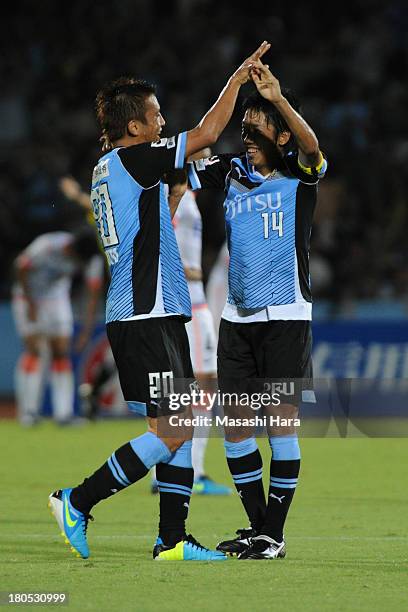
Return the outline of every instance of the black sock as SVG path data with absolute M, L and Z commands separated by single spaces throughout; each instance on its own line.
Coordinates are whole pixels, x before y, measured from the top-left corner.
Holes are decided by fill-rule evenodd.
M 173 546 L 185 536 L 185 524 L 188 514 L 190 498 L 193 484 L 194 473 L 192 467 L 182 467 L 169 464 L 160 463 L 156 465 L 156 477 L 160 494 L 160 511 L 159 536 L 166 546 Z
M 271 476 L 265 521 L 261 531 L 262 534 L 269 536 L 279 543 L 283 540 L 283 530 L 285 522 L 296 488 L 300 466 L 300 459 L 290 460 L 274 460 L 273 457 L 271 461 L 270 474 Z
M 73 489 L 70 495 L 70 500 L 74 507 L 83 513 L 88 514 L 93 506 L 100 501 L 109 497 L 144 477 L 149 470 L 134 451 L 130 442 L 124 445 L 114 452 L 108 460 L 97 470 L 89 477 L 84 479 L 83 483 Z
M 254 438 L 252 438 L 239 442 L 233 443 L 225 441 L 227 461 L 233 480 L 244 507 L 252 528 L 259 531 L 264 521 L 266 508 L 266 504 L 262 478 L 262 459 Z

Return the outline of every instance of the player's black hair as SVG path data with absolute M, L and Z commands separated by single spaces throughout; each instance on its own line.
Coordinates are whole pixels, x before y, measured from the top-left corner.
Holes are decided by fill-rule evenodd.
M 272 124 L 276 129 L 278 133 L 285 131 L 290 131 L 286 122 L 273 103 L 267 100 L 256 90 L 245 99 L 242 106 L 244 114 L 248 109 L 257 112 L 262 112 L 266 117 L 268 124 Z M 302 113 L 299 101 L 290 89 L 285 88 L 281 88 L 282 95 L 286 98 L 291 106 L 300 114 Z
M 152 84 L 144 80 L 131 77 L 121 77 L 104 86 L 98 93 L 96 99 L 96 115 L 102 131 L 102 135 L 101 140 L 103 144 L 103 149 L 108 150 L 113 147 L 111 143 L 120 138 L 126 133 L 128 122 L 135 119 L 145 123 L 145 101 L 148 96 L 156 94 L 156 87 Z
M 96 230 L 89 226 L 85 226 L 79 228 L 73 232 L 73 241 L 71 244 L 72 249 L 81 261 L 87 261 L 94 255 L 100 253 L 96 234 Z
M 261 112 L 265 115 L 268 126 L 271 124 L 275 127 L 277 134 L 290 130 L 286 122 L 273 103 L 267 100 L 256 90 L 244 100 L 242 107 L 244 113 L 248 110 L 256 112 Z M 281 88 L 281 92 L 295 110 L 302 115 L 302 110 L 299 101 L 290 89 L 285 88 Z M 296 148 L 296 143 L 293 135 L 291 134 L 290 138 L 283 148 L 284 154 Z M 253 136 L 255 140 L 264 141 L 264 148 L 268 148 L 268 144 L 263 136 L 256 137 L 254 132 Z

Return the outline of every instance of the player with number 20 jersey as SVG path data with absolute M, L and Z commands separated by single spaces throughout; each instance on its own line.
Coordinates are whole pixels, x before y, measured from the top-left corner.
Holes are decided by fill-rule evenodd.
M 85 559 L 90 555 L 86 535 L 91 508 L 100 501 L 110 497 L 144 477 L 155 464 L 160 494 L 159 537 L 153 551 L 154 558 L 161 560 L 226 560 L 222 552 L 208 550 L 185 532 L 185 526 L 193 482 L 191 458 L 191 430 L 180 427 L 171 432 L 166 410 L 174 379 L 193 377 L 185 322 L 191 315 L 191 304 L 164 190 L 163 175 L 174 168 L 182 167 L 187 156 L 216 141 L 230 119 L 240 87 L 250 78 L 250 64 L 269 49 L 266 42 L 235 71 L 213 106 L 196 127 L 173 138 L 160 138 L 164 122 L 153 85 L 133 78 L 121 78 L 109 84 L 98 93 L 96 106 L 105 154 L 94 169 L 92 184 L 92 202 L 94 215 L 112 271 L 106 310 L 107 332 L 117 367 L 124 396 L 130 408 L 148 416 L 148 431 L 116 449 L 103 465 L 76 487 L 60 489 L 49 496 L 49 503 L 62 532 L 76 553 Z

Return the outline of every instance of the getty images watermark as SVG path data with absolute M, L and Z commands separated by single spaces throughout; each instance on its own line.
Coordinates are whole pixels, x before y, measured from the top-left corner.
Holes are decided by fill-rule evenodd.
M 287 428 L 304 437 L 324 438 L 329 437 L 379 437 L 383 438 L 408 437 L 408 376 L 400 379 L 338 378 L 302 378 L 273 380 L 269 379 L 241 379 L 223 380 L 220 390 L 217 378 L 206 382 L 206 389 L 200 389 L 194 379 L 175 379 L 154 374 L 150 391 L 152 405 L 157 408 L 157 414 L 164 417 L 158 420 L 162 436 L 179 436 L 181 428 L 196 427 L 195 436 L 200 437 L 200 425 L 214 426 L 214 433 L 223 436 L 227 428 L 241 428 L 248 434 L 250 429 L 258 436 L 267 433 L 267 428 Z M 190 423 L 181 423 L 182 419 L 190 419 Z
M 283 417 L 279 414 L 267 415 L 254 414 L 250 411 L 256 412 L 271 406 L 277 408 L 283 404 L 282 395 L 293 395 L 294 389 L 285 387 L 285 383 L 271 385 L 271 389 L 267 392 L 251 393 L 228 393 L 219 391 L 209 392 L 194 387 L 189 393 L 170 393 L 168 408 L 179 413 L 189 406 L 199 407 L 204 414 L 196 414 L 191 417 L 181 418 L 179 414 L 168 417 L 170 426 L 178 426 L 195 427 L 204 426 L 261 427 L 265 426 L 274 427 L 300 427 L 300 419 Z M 238 409 L 246 409 L 245 416 L 212 415 L 214 406 L 232 407 Z

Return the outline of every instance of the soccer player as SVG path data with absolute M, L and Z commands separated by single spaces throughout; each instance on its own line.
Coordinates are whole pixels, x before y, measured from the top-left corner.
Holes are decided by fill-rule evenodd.
M 221 155 L 189 164 L 191 188 L 225 187 L 226 198 L 224 205 L 229 254 L 229 293 L 220 324 L 218 351 L 218 375 L 221 393 L 240 393 L 269 388 L 256 386 L 255 379 L 281 383 L 301 382 L 311 377 L 311 317 L 312 309 L 308 265 L 310 235 L 319 179 L 324 176 L 327 164 L 320 150 L 316 135 L 299 113 L 293 96 L 280 88 L 279 80 L 258 60 L 251 74 L 258 91 L 245 101 L 242 125 L 242 138 L 246 153 L 234 155 Z M 219 543 L 218 550 L 239 554 L 240 559 L 271 559 L 285 556 L 284 524 L 296 487 L 300 465 L 300 450 L 293 420 L 287 427 L 275 425 L 278 416 L 293 419 L 297 418 L 300 393 L 297 385 L 294 394 L 290 386 L 284 387 L 289 396 L 276 408 L 271 403 L 264 412 L 276 420 L 267 428 L 273 457 L 270 464 L 270 485 L 266 504 L 262 480 L 262 461 L 253 432 L 231 427 L 225 429 L 225 447 L 228 466 L 251 525 L 250 529 L 238 530 L 238 538 Z M 239 413 L 236 404 L 224 407 L 226 415 L 234 417 Z
M 141 479 L 155 464 L 160 493 L 159 537 L 154 550 L 154 558 L 161 560 L 225 560 L 223 552 L 210 551 L 186 534 L 185 527 L 193 481 L 191 462 L 191 430 L 169 431 L 168 396 L 176 379 L 194 380 L 184 322 L 191 317 L 191 304 L 162 180 L 164 174 L 174 168 L 183 168 L 186 157 L 216 141 L 231 117 L 240 88 L 250 77 L 250 65 L 268 50 L 270 45 L 265 42 L 234 73 L 213 106 L 194 129 L 170 138 L 160 138 L 164 121 L 154 87 L 144 81 L 122 78 L 106 86 L 97 96 L 97 116 L 102 129 L 103 148 L 105 152 L 94 169 L 92 184 L 93 211 L 111 270 L 111 278 L 106 307 L 107 333 L 118 369 L 123 394 L 130 408 L 147 417 L 149 430 L 116 450 L 101 467 L 78 486 L 59 490 L 50 495 L 49 503 L 61 529 L 74 551 L 84 558 L 89 556 L 86 532 L 91 509 L 96 504 Z
M 88 296 L 84 323 L 78 342 L 78 350 L 85 346 L 93 327 L 103 282 L 103 258 L 98 252 L 95 234 L 85 227 L 75 233 L 63 232 L 51 232 L 37 237 L 17 258 L 15 263 L 16 281 L 12 291 L 12 306 L 17 329 L 24 342 L 24 351 L 17 365 L 16 374 L 16 393 L 19 419 L 23 425 L 32 425 L 38 420 L 43 387 L 44 366 L 41 348 L 44 339 L 49 346 L 51 355 L 51 394 L 54 420 L 61 425 L 72 420 L 74 404 L 74 381 L 69 353 L 73 330 L 73 318 L 70 293 L 73 275 L 84 269 Z

